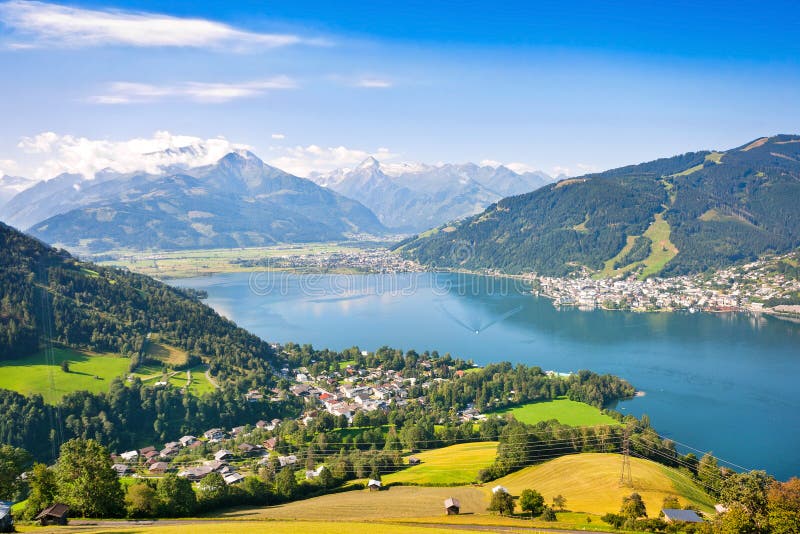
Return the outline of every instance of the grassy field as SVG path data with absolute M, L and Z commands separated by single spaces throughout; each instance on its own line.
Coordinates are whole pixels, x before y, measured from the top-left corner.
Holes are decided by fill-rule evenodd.
M 565 425 L 576 426 L 619 425 L 620 423 L 611 417 L 602 413 L 599 409 L 587 404 L 563 398 L 559 398 L 554 400 L 524 404 L 516 407 L 504 409 L 491 413 L 501 415 L 511 412 L 518 421 L 529 424 L 533 424 L 554 419 Z
M 423 517 L 444 515 L 443 501 L 452 496 L 460 500 L 462 513 L 471 514 L 485 513 L 489 501 L 485 492 L 478 488 L 468 487 L 442 488 L 405 486 L 396 486 L 377 492 L 371 492 L 367 490 L 356 490 L 268 507 L 234 510 L 223 514 L 222 518 L 237 519 L 274 519 L 279 520 L 300 519 L 305 520 L 370 521 L 385 519 Z
M 135 272 L 158 278 L 182 278 L 226 272 L 245 272 L 254 270 L 233 262 L 244 260 L 259 260 L 280 256 L 301 256 L 329 252 L 352 251 L 352 247 L 335 243 L 309 243 L 307 244 L 292 244 L 264 247 L 157 252 L 113 251 L 105 255 L 114 256 L 118 259 L 97 262 L 102 265 L 123 267 Z
M 147 344 L 146 356 L 150 359 L 154 359 L 162 362 L 169 366 L 177 366 L 184 365 L 188 360 L 189 354 L 184 350 L 165 343 L 156 335 L 152 335 Z
M 96 393 L 107 391 L 111 380 L 116 377 L 123 377 L 128 370 L 130 361 L 115 354 L 101 354 L 74 351 L 69 349 L 55 348 L 52 355 L 52 361 L 48 361 L 45 351 L 26 358 L 0 362 L 0 388 L 14 390 L 26 395 L 41 394 L 48 403 L 55 403 L 68 392 L 86 390 Z M 69 362 L 70 373 L 64 373 L 59 366 L 65 360 Z
M 668 262 L 678 254 L 678 249 L 670 240 L 670 236 L 671 230 L 668 222 L 664 221 L 663 214 L 657 214 L 654 221 L 643 235 L 649 238 L 653 242 L 650 256 L 643 261 L 645 267 L 639 278 L 644 279 L 651 275 L 656 274 L 661 271 Z
M 28 357 L 12 360 L 0 361 L 0 388 L 16 391 L 25 395 L 40 394 L 48 404 L 55 404 L 67 393 L 84 390 L 96 393 L 108 391 L 111 380 L 117 377 L 123 378 L 128 375 L 130 360 L 113 353 L 96 353 L 55 347 L 52 352 L 52 359 L 43 351 Z M 154 365 L 140 366 L 134 374 L 150 385 L 160 380 L 167 380 L 172 386 L 180 388 L 187 385 L 187 371 L 164 373 L 161 365 Z M 190 368 L 192 380 L 188 392 L 198 396 L 216 389 L 205 377 L 206 366 L 201 365 Z M 186 353 L 177 348 L 161 344 L 150 344 L 156 346 L 155 352 L 162 353 L 166 361 L 186 363 Z M 70 372 L 66 374 L 61 368 L 62 361 L 68 361 Z
M 678 249 L 670 240 L 671 229 L 668 222 L 664 220 L 663 213 L 659 213 L 643 235 L 652 241 L 651 251 L 648 257 L 641 261 L 632 263 L 614 270 L 614 264 L 625 256 L 631 249 L 637 236 L 628 236 L 625 246 L 616 256 L 605 262 L 604 268 L 596 277 L 605 278 L 619 276 L 638 268 L 642 268 L 639 278 L 644 279 L 661 271 L 668 262 L 678 254 Z
M 490 466 L 496 458 L 497 442 L 476 442 L 455 445 L 439 449 L 422 452 L 413 456 L 419 459 L 421 463 L 383 477 L 381 481 L 385 484 L 399 483 L 437 486 L 468 484 L 474 482 L 480 469 Z
M 669 495 L 678 496 L 682 504 L 690 503 L 706 511 L 713 511 L 713 501 L 686 475 L 651 461 L 630 457 L 633 486 L 620 486 L 621 456 L 617 454 L 586 453 L 561 457 L 540 465 L 529 467 L 501 478 L 490 485 L 503 485 L 514 495 L 518 495 L 526 488 L 537 489 L 549 503 L 555 495 L 562 494 L 567 500 L 566 506 L 568 510 L 599 514 L 618 512 L 623 497 L 635 491 L 642 496 L 649 514 L 657 515 L 664 498 Z
M 151 384 L 160 381 L 167 381 L 172 387 L 181 388 L 188 387 L 189 392 L 197 396 L 202 395 L 215 389 L 205 376 L 206 366 L 201 364 L 192 367 L 187 370 L 176 371 L 172 368 L 185 365 L 189 358 L 188 352 L 165 342 L 156 334 L 152 334 L 147 344 L 146 355 L 150 362 L 138 367 L 133 375 L 140 378 L 143 382 Z
M 173 387 L 182 388 L 187 386 L 189 375 L 186 370 L 180 371 L 174 371 L 168 368 L 165 371 L 164 366 L 150 363 L 145 365 L 139 365 L 133 375 L 141 379 L 145 385 L 152 385 L 157 382 L 162 381 L 166 381 Z M 205 375 L 207 367 L 203 364 L 191 367 L 188 371 L 191 375 L 188 391 L 192 394 L 199 396 L 212 391 L 216 388 L 209 382 Z
M 256 522 L 230 521 L 224 522 L 212 521 L 189 523 L 143 524 L 132 526 L 122 523 L 117 527 L 51 527 L 47 528 L 23 527 L 17 529 L 21 532 L 47 533 L 52 532 L 82 532 L 96 534 L 181 534 L 188 532 L 199 534 L 239 534 L 243 533 L 290 534 L 309 532 L 316 534 L 374 534 L 378 532 L 389 534 L 409 533 L 409 525 L 380 524 L 378 529 L 374 524 L 357 522 L 315 521 L 268 521 Z M 466 529 L 447 527 L 429 527 L 415 526 L 415 528 L 430 534 L 444 534 L 454 532 L 465 532 Z

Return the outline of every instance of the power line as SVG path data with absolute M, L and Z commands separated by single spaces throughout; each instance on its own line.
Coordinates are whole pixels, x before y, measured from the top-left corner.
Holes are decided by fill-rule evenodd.
M 632 477 L 630 461 L 630 434 L 629 427 L 626 426 L 623 440 L 622 451 L 622 468 L 620 480 L 620 485 L 627 485 L 628 487 L 632 486 Z

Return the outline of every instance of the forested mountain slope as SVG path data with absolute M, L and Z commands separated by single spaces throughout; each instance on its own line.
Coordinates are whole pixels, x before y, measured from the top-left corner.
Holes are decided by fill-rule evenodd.
M 397 247 L 407 256 L 431 265 L 477 269 L 498 269 L 509 273 L 530 272 L 560 276 L 584 268 L 599 271 L 612 258 L 620 269 L 641 270 L 644 259 L 659 254 L 662 260 L 648 273 L 665 275 L 697 272 L 755 258 L 764 253 L 788 251 L 800 245 L 800 136 L 781 135 L 760 139 L 726 152 L 696 152 L 561 181 L 527 194 L 506 198 L 455 226 L 408 240 Z
M 236 377 L 241 380 L 253 372 L 263 379 L 269 376 L 274 355 L 269 345 L 221 316 L 189 294 L 144 276 L 77 261 L 63 251 L 58 251 L 1 223 L 0 225 L 0 359 L 19 358 L 30 355 L 49 342 L 73 348 L 115 352 L 128 356 L 137 356 L 148 333 L 160 334 L 172 344 L 208 361 L 214 374 L 224 380 Z

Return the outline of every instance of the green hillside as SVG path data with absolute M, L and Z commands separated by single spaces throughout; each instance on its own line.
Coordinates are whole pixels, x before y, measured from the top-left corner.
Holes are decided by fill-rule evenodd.
M 168 357 L 187 358 L 187 354 L 206 359 L 215 375 L 220 374 L 224 378 L 243 372 L 255 371 L 267 375 L 271 374 L 270 362 L 274 356 L 268 344 L 220 316 L 189 293 L 166 285 L 145 276 L 77 261 L 65 252 L 53 249 L 34 239 L 0 223 L 0 288 L 3 298 L 0 304 L 0 360 L 21 360 L 52 344 L 81 351 L 118 354 L 134 359 L 162 359 L 161 352 Z M 146 340 L 149 334 L 154 342 L 148 356 Z M 168 345 L 157 343 L 161 339 L 170 341 Z
M 111 380 L 116 377 L 121 377 L 128 371 L 130 363 L 129 359 L 113 354 L 98 354 L 67 349 L 55 348 L 52 352 L 42 351 L 26 358 L 0 361 L 0 388 L 17 391 L 26 395 L 38 394 L 43 396 L 47 403 L 55 403 L 67 393 L 80 390 L 98 393 L 107 391 Z M 64 372 L 61 368 L 62 361 L 67 361 L 69 365 L 69 372 Z
M 465 485 L 476 481 L 480 470 L 490 466 L 495 459 L 498 442 L 470 442 L 422 452 L 414 455 L 421 463 L 384 476 L 382 480 L 385 484 L 405 484 L 439 486 L 445 486 L 461 484 Z
M 492 482 L 491 486 L 502 485 L 514 495 L 519 495 L 525 488 L 534 488 L 545 497 L 546 502 L 550 502 L 554 496 L 561 494 L 567 499 L 568 510 L 600 514 L 618 512 L 623 497 L 635 491 L 641 495 L 646 504 L 648 515 L 656 516 L 665 496 L 676 496 L 683 505 L 690 504 L 708 512 L 713 511 L 714 502 L 688 475 L 648 460 L 631 457 L 632 486 L 620 485 L 621 456 L 617 454 L 586 453 L 561 457 L 541 464 L 523 469 Z
M 549 275 L 561 275 L 587 268 L 606 277 L 636 271 L 640 276 L 684 274 L 725 266 L 773 252 L 786 252 L 800 245 L 800 210 L 796 210 L 796 199 L 800 198 L 800 136 L 782 135 L 762 139 L 725 152 L 696 152 L 561 181 L 527 194 L 503 199 L 475 216 L 456 224 L 453 232 L 439 232 L 410 239 L 397 246 L 401 253 L 424 263 L 441 267 L 501 270 L 508 273 L 533 272 Z
M 274 386 L 273 368 L 274 350 L 265 342 L 218 315 L 191 292 L 176 289 L 142 275 L 83 262 L 0 223 L 0 414 L 0 442 L 26 448 L 36 459 L 51 460 L 61 442 L 76 437 L 98 439 L 112 448 L 131 448 L 146 442 L 166 441 L 190 430 L 196 433 L 206 428 L 273 417 L 280 403 L 242 402 L 242 392 L 257 386 L 262 388 Z M 219 389 L 205 377 L 208 369 Z M 158 381 L 166 381 L 168 387 L 155 386 Z M 60 366 L 66 360 L 69 369 Z

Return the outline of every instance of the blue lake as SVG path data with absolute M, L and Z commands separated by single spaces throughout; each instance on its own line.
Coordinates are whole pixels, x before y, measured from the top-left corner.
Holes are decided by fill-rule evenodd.
M 742 314 L 643 314 L 554 308 L 549 300 L 532 296 L 523 284 L 514 280 L 455 274 L 346 275 L 315 275 L 293 276 L 275 273 L 238 273 L 174 281 L 178 285 L 207 290 L 209 306 L 267 341 L 310 343 L 319 348 L 341 349 L 354 346 L 371 351 L 385 344 L 397 348 L 446 352 L 482 364 L 504 360 L 565 372 L 585 369 L 622 376 L 646 395 L 617 405 L 616 410 L 637 415 L 648 414 L 654 427 L 663 435 L 746 469 L 765 469 L 783 480 L 800 472 L 800 324 Z

